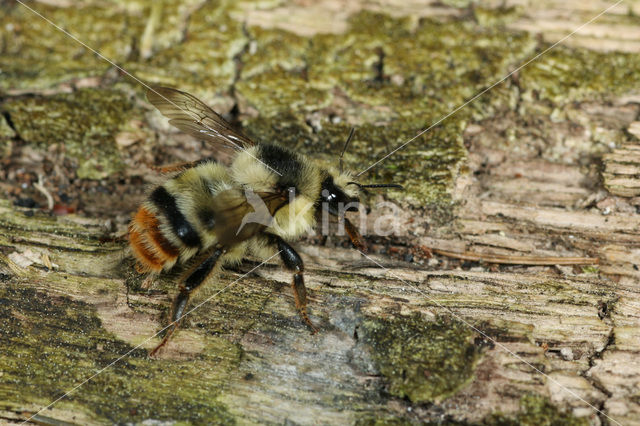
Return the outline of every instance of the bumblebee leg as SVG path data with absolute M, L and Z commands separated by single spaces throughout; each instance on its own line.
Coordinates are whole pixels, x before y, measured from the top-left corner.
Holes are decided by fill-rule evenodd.
M 197 165 L 197 162 L 181 162 L 163 166 L 151 166 L 150 168 L 154 171 L 160 173 L 171 173 L 185 170 L 193 167 Z
M 361 251 L 365 252 L 367 251 L 367 247 L 358 231 L 355 227 L 347 218 L 343 218 L 344 222 L 345 229 L 354 247 Z
M 306 308 L 307 304 L 306 291 L 303 275 L 303 263 L 301 258 L 297 252 L 286 242 L 281 237 L 271 234 L 269 236 L 272 243 L 276 245 L 280 253 L 281 258 L 286 268 L 290 270 L 294 271 L 292 286 L 296 307 L 300 315 L 307 325 L 311 328 L 314 334 L 319 331 L 313 324 L 308 316 Z
M 158 352 L 160 348 L 164 346 L 178 327 L 183 316 L 189 300 L 191 292 L 203 283 L 213 270 L 218 260 L 225 250 L 221 248 L 217 248 L 214 252 L 192 270 L 184 281 L 179 287 L 179 292 L 173 302 L 172 315 L 172 320 L 163 339 L 158 346 L 150 352 L 150 356 L 154 356 Z
M 202 163 L 211 160 L 207 159 L 200 159 L 200 160 L 189 162 L 184 162 L 172 164 L 164 166 L 151 166 L 151 169 L 157 172 L 162 173 L 170 173 L 182 171 L 195 167 Z

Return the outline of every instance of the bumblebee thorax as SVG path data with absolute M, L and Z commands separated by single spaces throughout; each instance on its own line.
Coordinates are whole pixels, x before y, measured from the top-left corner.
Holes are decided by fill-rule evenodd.
M 249 187 L 255 192 L 285 191 L 291 188 L 295 188 L 295 193 L 313 199 L 319 194 L 321 185 L 320 176 L 320 170 L 305 157 L 290 150 L 276 145 L 257 145 L 246 150 L 239 152 L 232 163 L 231 170 L 232 177 L 237 183 Z

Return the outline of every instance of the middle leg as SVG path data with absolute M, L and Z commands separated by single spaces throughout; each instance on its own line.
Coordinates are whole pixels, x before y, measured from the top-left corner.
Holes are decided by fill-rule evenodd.
M 286 268 L 294 272 L 292 286 L 296 307 L 300 315 L 305 322 L 312 330 L 314 334 L 318 331 L 308 316 L 306 308 L 307 304 L 306 289 L 304 283 L 303 271 L 304 271 L 302 259 L 296 251 L 285 241 L 279 236 L 272 234 L 268 234 L 270 242 L 276 246 L 280 253 L 280 256 Z

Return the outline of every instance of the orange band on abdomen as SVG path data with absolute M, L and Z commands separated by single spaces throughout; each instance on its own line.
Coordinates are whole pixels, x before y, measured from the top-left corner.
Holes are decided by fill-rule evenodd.
M 179 249 L 173 246 L 161 232 L 159 227 L 160 223 L 153 213 L 144 207 L 141 207 L 133 218 L 129 228 L 129 236 L 130 244 L 139 262 L 151 270 L 156 271 L 161 271 L 166 263 L 175 261 L 179 254 Z
M 130 245 L 139 263 L 150 270 L 157 271 L 161 271 L 163 267 L 163 261 L 155 255 L 155 254 L 150 248 L 142 235 L 132 227 L 130 227 L 129 238 Z
M 142 207 L 139 210 L 134 219 L 134 221 L 138 222 L 139 226 L 148 233 L 148 237 L 155 247 L 167 257 L 173 260 L 179 256 L 179 249 L 172 244 L 161 232 L 159 226 L 160 224 L 158 219 L 146 208 Z

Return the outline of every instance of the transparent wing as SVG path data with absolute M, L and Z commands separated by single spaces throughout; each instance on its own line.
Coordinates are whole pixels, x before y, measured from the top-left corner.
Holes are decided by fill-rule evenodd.
M 215 225 L 215 231 L 218 241 L 221 245 L 229 247 L 250 238 L 272 223 L 275 212 L 287 202 L 286 194 L 279 192 L 261 192 L 255 193 L 250 190 L 234 189 L 223 190 L 214 196 L 212 202 L 212 212 Z
M 226 120 L 197 98 L 187 93 L 171 88 L 156 86 L 147 91 L 147 98 L 163 115 L 170 119 L 169 122 L 181 130 L 198 138 L 211 142 L 217 147 L 224 147 L 229 149 L 240 150 L 256 144 L 252 140 L 233 128 Z

